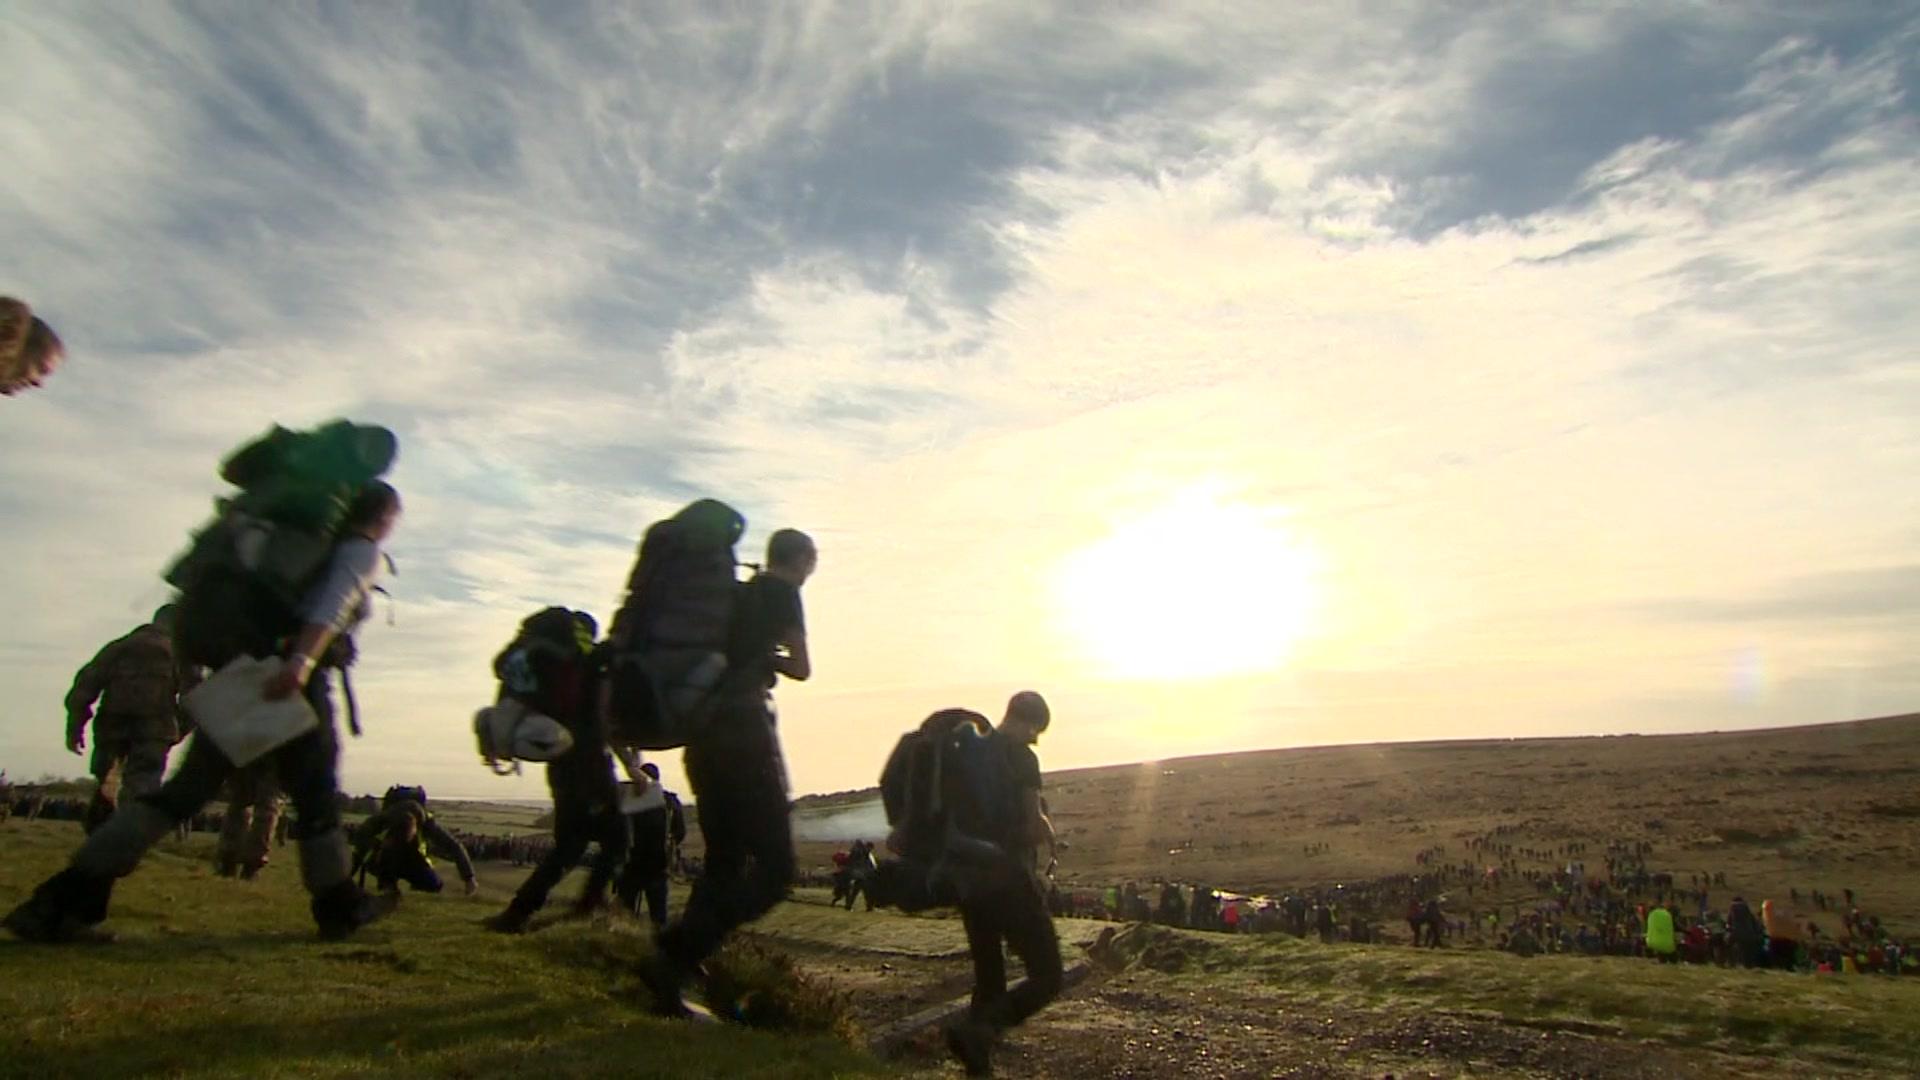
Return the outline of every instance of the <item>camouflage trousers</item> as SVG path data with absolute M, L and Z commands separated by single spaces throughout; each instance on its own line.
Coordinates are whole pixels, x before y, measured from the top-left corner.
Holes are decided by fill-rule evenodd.
M 277 822 L 281 815 L 280 790 L 271 764 L 257 764 L 233 773 L 227 784 L 227 807 L 217 847 L 216 861 L 221 871 L 240 870 L 252 875 L 267 864 Z
M 156 792 L 162 784 L 172 744 L 166 740 L 146 737 L 137 732 L 120 733 L 107 725 L 96 723 L 94 745 L 90 759 L 90 772 L 99 783 L 83 822 L 88 832 L 111 816 L 123 796 L 135 798 Z

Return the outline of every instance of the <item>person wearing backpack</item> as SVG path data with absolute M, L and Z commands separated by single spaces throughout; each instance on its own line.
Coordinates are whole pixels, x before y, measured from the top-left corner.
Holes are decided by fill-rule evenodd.
M 588 613 L 553 607 L 528 618 L 515 642 L 496 659 L 495 669 L 501 680 L 502 692 L 558 722 L 571 733 L 571 746 L 547 763 L 547 780 L 554 807 L 553 844 L 504 910 L 484 921 L 486 928 L 505 934 L 523 933 L 561 879 L 579 863 L 590 844 L 598 847 L 586 886 L 571 913 L 580 918 L 606 907 L 608 890 L 624 864 L 630 840 L 604 724 L 595 708 L 597 679 L 590 654 L 598 627 Z
M 378 892 L 394 892 L 405 881 L 414 891 L 440 893 L 445 885 L 428 856 L 429 845 L 435 845 L 454 860 L 468 897 L 477 893 L 477 879 L 471 858 L 458 838 L 444 828 L 427 808 L 424 789 L 417 786 L 394 785 L 383 795 L 382 808 L 355 829 L 353 873 L 358 877 L 365 873 L 373 874 Z
M 381 547 L 397 525 L 402 508 L 398 491 L 380 480 L 364 483 L 347 503 L 327 554 L 298 604 L 284 610 L 261 601 L 216 629 L 249 655 L 279 659 L 260 691 L 270 701 L 301 693 L 317 718 L 317 725 L 268 751 L 261 760 L 271 762 L 294 807 L 303 881 L 311 896 L 311 911 L 323 939 L 338 940 L 391 911 L 398 896 L 370 897 L 351 881 L 349 848 L 341 825 L 337 771 L 339 744 L 334 725 L 328 670 L 321 662 L 335 646 L 349 641 L 343 634 L 370 610 L 369 595 L 386 563 Z M 178 770 L 156 792 L 128 801 L 80 847 L 67 867 L 43 883 L 2 922 L 16 936 L 29 941 L 58 942 L 103 938 L 96 925 L 105 919 L 115 880 L 133 872 L 151 846 L 215 798 L 236 766 L 204 729 L 195 735 Z M 217 657 L 188 658 L 215 667 Z
M 94 743 L 89 769 L 97 784 L 83 823 L 89 833 L 109 818 L 117 806 L 112 779 L 118 773 L 118 799 L 149 795 L 160 788 L 171 749 L 182 738 L 178 718 L 178 697 L 183 688 L 183 671 L 175 659 L 171 635 L 174 608 L 167 604 L 156 611 L 150 621 L 106 645 L 77 673 L 65 701 L 67 714 L 66 747 L 75 755 L 85 752 L 87 724 L 92 723 Z
M 662 1015 L 686 1015 L 682 985 L 734 928 L 758 918 L 785 898 L 796 869 L 787 778 L 777 735 L 771 692 L 780 677 L 804 682 L 811 674 L 801 590 L 819 564 L 814 540 L 796 529 L 780 529 L 769 538 L 766 569 L 739 588 L 730 622 L 725 670 L 709 720 L 685 748 L 683 763 L 697 809 L 706 852 L 701 873 L 682 914 L 659 932 L 655 951 L 642 967 L 641 976 Z
M 1024 690 L 1010 698 L 1003 721 L 987 738 L 991 751 L 1004 762 L 1006 804 L 991 840 L 999 854 L 966 861 L 953 876 L 974 969 L 973 995 L 967 1016 L 946 1029 L 947 1046 L 971 1076 L 991 1075 L 992 1046 L 1002 1033 L 1026 1020 L 1059 995 L 1064 977 L 1058 938 L 1045 903 L 1045 893 L 1034 867 L 1034 851 L 1056 846 L 1055 832 L 1041 805 L 1041 772 L 1034 746 L 1050 724 L 1050 708 L 1039 693 Z M 1009 989 L 1006 979 L 1004 951 L 1011 950 L 1024 966 L 1027 976 Z

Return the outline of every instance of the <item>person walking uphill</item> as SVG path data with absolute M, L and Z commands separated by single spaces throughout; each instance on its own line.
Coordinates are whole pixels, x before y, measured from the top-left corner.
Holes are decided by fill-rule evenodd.
M 686 748 L 683 760 L 706 849 L 702 869 L 683 912 L 659 932 L 656 951 L 640 971 L 658 1011 L 671 1016 L 687 1012 L 680 992 L 688 977 L 734 928 L 761 916 L 784 898 L 796 869 L 787 781 L 770 693 L 780 677 L 804 682 L 811 674 L 801 589 L 817 568 L 819 554 L 811 538 L 796 529 L 780 529 L 769 538 L 766 569 L 742 587 L 729 633 L 726 671 L 716 707 L 704 730 Z
M 377 479 L 353 487 L 335 522 L 326 520 L 316 581 L 294 605 L 275 602 L 218 555 L 232 546 L 217 536 L 206 540 L 206 558 L 217 567 L 214 582 L 192 576 L 182 600 L 176 641 L 188 661 L 216 668 L 241 654 L 280 659 L 260 692 L 268 701 L 303 694 L 318 724 L 265 752 L 299 819 L 293 830 L 313 916 L 324 939 L 339 939 L 390 911 L 394 900 L 367 897 L 349 878 L 349 850 L 340 819 L 337 777 L 338 746 L 326 666 L 336 645 L 347 646 L 346 632 L 370 611 L 369 594 L 386 562 L 380 547 L 396 527 L 402 509 L 398 491 Z M 236 766 L 204 727 L 193 737 L 179 770 L 155 792 L 128 801 L 77 850 L 68 867 L 44 882 L 4 920 L 5 928 L 26 941 L 61 942 L 102 936 L 95 928 L 106 916 L 114 881 L 135 871 L 148 849 L 217 796 Z M 376 472 L 383 472 L 394 450 L 390 432 L 346 426 L 345 438 L 361 438 Z M 227 473 L 253 449 L 256 443 L 229 460 Z
M 1010 698 L 1003 721 L 989 737 L 994 752 L 1004 757 L 1011 798 L 1002 834 L 989 838 L 1002 855 L 970 864 L 955 876 L 960 896 L 959 904 L 975 974 L 969 1016 L 946 1030 L 947 1046 L 971 1076 L 991 1075 L 992 1045 L 1004 1031 L 1025 1021 L 1058 996 L 1064 979 L 1058 940 L 1035 867 L 1037 851 L 1056 847 L 1055 829 L 1041 808 L 1041 770 L 1033 746 L 1050 724 L 1050 709 L 1040 694 L 1025 690 Z M 1025 967 L 1026 977 L 1009 990 L 1006 979 L 1004 949 L 1011 949 Z
M 495 662 L 504 692 L 560 722 L 573 735 L 571 748 L 547 764 L 547 780 L 554 807 L 553 845 L 505 908 L 483 924 L 500 933 L 523 933 L 561 879 L 578 864 L 591 843 L 598 848 L 586 887 L 571 913 L 583 918 L 606 906 L 606 894 L 625 861 L 630 840 L 627 820 L 620 812 L 620 793 L 603 723 L 593 707 L 595 684 L 590 660 L 597 624 L 588 613 L 552 606 L 523 621 L 519 637 Z
M 77 674 L 65 701 L 67 714 L 66 747 L 76 755 L 86 750 L 86 729 L 91 721 L 94 741 L 89 770 L 98 783 L 83 821 L 89 834 L 112 814 L 120 797 L 130 798 L 151 794 L 161 786 L 171 748 L 182 736 L 177 718 L 178 696 L 183 688 L 182 667 L 175 662 L 171 633 L 174 608 L 170 604 L 155 611 L 152 620 L 104 646 Z M 118 797 L 112 783 L 118 775 Z

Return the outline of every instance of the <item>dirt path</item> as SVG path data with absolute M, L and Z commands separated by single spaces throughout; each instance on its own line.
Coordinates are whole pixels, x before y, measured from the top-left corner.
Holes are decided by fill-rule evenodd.
M 1004 1041 L 996 1059 L 996 1075 L 1017 1080 L 1188 1077 L 1230 1080 L 1246 1078 L 1577 1077 L 1598 1080 L 1652 1080 L 1676 1075 L 1746 1077 L 1775 1076 L 1779 1067 L 1769 1060 L 1635 1040 L 1602 1024 L 1520 1024 L 1485 1015 L 1346 1006 L 1308 999 L 1203 988 L 1138 966 L 1103 970 Z M 808 940 L 780 939 L 804 969 L 846 991 L 863 1026 L 873 1031 L 927 1007 L 965 995 L 970 985 L 970 965 L 963 955 L 909 957 Z M 940 1069 L 948 1059 L 938 1030 L 928 1030 L 906 1045 L 899 1058 L 906 1063 Z

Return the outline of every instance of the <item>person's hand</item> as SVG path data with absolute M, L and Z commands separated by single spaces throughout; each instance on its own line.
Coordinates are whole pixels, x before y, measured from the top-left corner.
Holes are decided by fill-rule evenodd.
M 289 659 L 263 684 L 262 693 L 267 700 L 274 701 L 282 700 L 304 688 L 307 673 L 311 670 L 312 660 L 303 657 L 298 659 Z
M 65 743 L 67 749 L 71 754 L 80 755 L 85 751 L 86 743 L 84 732 L 77 730 L 73 730 L 68 732 Z

